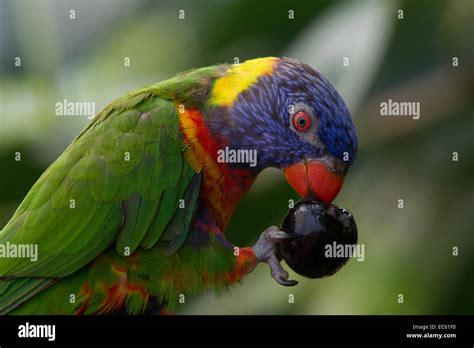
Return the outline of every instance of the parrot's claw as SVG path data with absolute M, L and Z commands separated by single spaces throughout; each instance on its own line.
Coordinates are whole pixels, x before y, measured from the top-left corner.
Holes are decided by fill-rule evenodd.
M 282 239 L 286 239 L 291 237 L 291 235 L 287 234 L 287 233 L 277 229 L 277 227 L 273 226 L 269 228 L 272 229 L 269 231 L 267 235 L 270 240 L 276 242 L 277 242 Z M 276 227 L 276 231 L 275 229 Z
M 289 273 L 283 269 L 276 255 L 276 246 L 279 241 L 283 239 L 290 238 L 291 236 L 280 230 L 275 226 L 271 226 L 262 233 L 259 239 L 253 248 L 256 256 L 259 261 L 267 262 L 270 268 L 271 275 L 280 285 L 287 286 L 293 286 L 299 283 L 294 280 L 289 280 Z

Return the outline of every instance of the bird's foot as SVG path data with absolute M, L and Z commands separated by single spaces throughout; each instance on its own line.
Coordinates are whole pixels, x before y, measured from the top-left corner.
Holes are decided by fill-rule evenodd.
M 271 275 L 280 285 L 287 286 L 293 286 L 299 283 L 297 281 L 288 279 L 289 275 L 287 271 L 283 269 L 276 255 L 277 249 L 277 245 L 279 241 L 291 237 L 276 226 L 271 226 L 262 233 L 259 239 L 253 247 L 254 252 L 259 262 L 267 262 L 270 268 Z

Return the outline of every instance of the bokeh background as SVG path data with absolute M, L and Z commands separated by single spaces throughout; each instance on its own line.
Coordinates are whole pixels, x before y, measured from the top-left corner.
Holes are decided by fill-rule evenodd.
M 353 116 L 360 140 L 359 154 L 335 203 L 352 211 L 358 224 L 360 242 L 365 244 L 365 262 L 350 261 L 339 273 L 329 278 L 312 281 L 292 274 L 301 284 L 292 288 L 280 287 L 270 276 L 267 265 L 262 264 L 238 285 L 218 297 L 208 293 L 189 299 L 179 312 L 185 314 L 435 314 L 474 313 L 473 153 L 474 137 L 474 26 L 474 0 L 370 1 L 197 0 L 190 1 L 103 0 L 99 1 L 0 0 L 0 226 L 4 226 L 31 186 L 88 122 L 87 117 L 55 117 L 55 103 L 63 100 L 96 102 L 97 111 L 123 93 L 170 77 L 182 70 L 218 63 L 264 56 L 286 56 L 306 61 L 332 81 L 345 100 Z M 297 197 L 278 170 L 266 170 L 237 208 L 227 236 L 237 246 L 252 245 L 264 229 L 272 224 L 279 225 L 288 208 L 288 200 Z M 380 103 L 389 99 L 421 102 L 421 118 L 415 121 L 409 117 L 380 117 Z M 22 152 L 22 162 L 14 162 L 14 152 Z M 14 67 L 15 57 L 21 57 L 21 67 Z M 124 67 L 124 57 L 130 57 L 131 66 Z M 398 199 L 404 199 L 404 209 L 398 209 Z M 185 19 L 178 19 L 178 10 L 184 10 Z M 452 161 L 453 152 L 459 152 L 459 161 Z M 349 66 L 343 66 L 343 57 L 349 57 Z M 453 67 L 453 57 L 458 57 L 459 65 Z M 458 247 L 459 255 L 453 257 L 453 247 Z M 288 301 L 289 293 L 294 295 L 294 304 Z M 404 302 L 398 303 L 398 294 L 403 294 Z M 75 10 L 75 19 L 70 18 L 70 9 Z M 294 19 L 289 18 L 289 10 L 294 10 Z M 397 17 L 403 9 L 403 20 Z

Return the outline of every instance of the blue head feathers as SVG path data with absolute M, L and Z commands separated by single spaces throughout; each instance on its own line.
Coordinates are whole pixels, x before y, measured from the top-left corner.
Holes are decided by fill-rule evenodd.
M 258 153 L 258 168 L 262 169 L 269 166 L 284 167 L 307 158 L 316 159 L 327 155 L 350 164 L 354 161 L 357 151 L 357 139 L 355 129 L 349 112 L 342 98 L 326 78 L 306 64 L 290 59 L 277 59 L 272 73 L 260 76 L 255 83 L 240 93 L 235 102 L 227 108 L 219 107 L 210 110 L 206 118 L 212 133 L 231 148 L 238 149 L 255 149 Z M 312 123 L 310 130 L 303 134 L 294 127 L 294 115 L 301 111 L 309 115 L 309 119 Z

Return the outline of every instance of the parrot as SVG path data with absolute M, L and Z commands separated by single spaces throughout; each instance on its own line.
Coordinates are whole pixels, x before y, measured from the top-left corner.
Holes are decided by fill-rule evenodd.
M 44 314 L 81 315 L 121 314 L 128 315 L 176 313 L 181 298 L 205 292 L 218 294 L 240 281 L 260 263 L 267 263 L 272 277 L 281 285 L 292 286 L 297 283 L 280 264 L 276 246 L 287 235 L 274 225 L 262 232 L 253 246 L 237 247 L 225 238 L 225 234 L 235 207 L 264 169 L 271 167 L 280 169 L 290 186 L 302 197 L 311 195 L 328 204 L 334 200 L 357 153 L 357 137 L 350 113 L 341 96 L 325 77 L 307 64 L 292 58 L 267 57 L 251 59 L 238 64 L 217 64 L 180 73 L 171 78 L 137 90 L 116 99 L 96 114 L 59 157 L 41 175 L 0 233 L 0 246 L 37 246 L 38 254 L 35 260 L 25 257 L 0 257 L 0 314 Z M 223 149 L 240 154 L 255 150 L 257 160 L 251 164 L 245 161 L 222 160 L 218 154 Z

